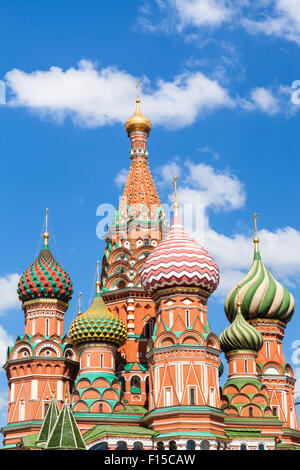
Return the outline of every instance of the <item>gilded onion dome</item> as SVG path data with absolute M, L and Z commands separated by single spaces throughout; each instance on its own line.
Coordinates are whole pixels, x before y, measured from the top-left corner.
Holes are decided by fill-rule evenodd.
M 125 127 L 126 131 L 128 135 L 129 136 L 131 132 L 136 131 L 141 131 L 145 132 L 149 134 L 152 126 L 150 120 L 142 114 L 140 107 L 140 101 L 138 93 L 137 94 L 136 103 L 136 107 L 135 111 L 132 116 L 130 116 L 126 122 Z M 137 85 L 137 91 L 138 89 L 138 83 Z
M 266 268 L 261 259 L 258 244 L 259 242 L 256 236 L 253 241 L 255 246 L 254 253 L 254 259 L 249 271 L 239 284 L 240 288 L 239 294 L 241 299 L 243 316 L 248 320 L 260 318 L 267 319 L 279 320 L 286 323 L 291 319 L 294 312 L 294 299 L 291 293 L 275 279 Z M 225 312 L 229 321 L 232 322 L 235 314 L 235 307 L 237 299 L 237 294 L 238 290 L 235 286 L 229 293 L 225 301 Z
M 185 287 L 198 287 L 206 292 L 207 297 L 217 288 L 219 281 L 219 269 L 216 263 L 207 251 L 187 234 L 182 226 L 178 212 L 177 194 L 175 189 L 174 217 L 172 226 L 167 236 L 148 256 L 141 273 L 142 284 L 150 294 L 160 289 L 180 286 Z M 177 183 L 175 178 L 174 183 Z
M 241 303 L 237 301 L 237 311 L 234 319 L 231 325 L 230 325 L 221 333 L 220 338 L 220 344 L 221 348 L 225 353 L 236 350 L 252 350 L 258 352 L 261 348 L 263 344 L 263 338 L 260 332 L 253 327 L 247 322 L 243 316 L 241 309 Z
M 70 327 L 69 334 L 70 342 L 76 345 L 88 342 L 95 342 L 110 343 L 119 347 L 125 343 L 127 336 L 127 331 L 126 326 L 123 320 L 109 310 L 102 297 L 100 291 L 100 282 L 97 280 L 97 292 L 91 307 L 84 313 L 78 313 L 78 315 L 72 323 Z
M 53 256 L 49 248 L 48 243 L 49 236 L 46 225 L 46 231 L 44 234 L 44 245 L 38 257 L 28 268 L 23 274 L 20 279 L 17 290 L 20 300 L 23 302 L 35 299 L 46 298 L 61 300 L 68 303 L 72 298 L 73 290 L 71 279 L 67 272 L 63 269 Z

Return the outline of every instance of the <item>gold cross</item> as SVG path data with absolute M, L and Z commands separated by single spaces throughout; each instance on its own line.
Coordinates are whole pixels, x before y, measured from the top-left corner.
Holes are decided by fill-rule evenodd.
M 48 213 L 49 209 L 47 207 L 45 217 L 45 232 L 48 232 Z
M 140 80 L 138 80 L 136 85 L 137 93 L 137 100 L 139 100 L 139 88 Z
M 99 272 L 99 268 L 100 262 L 98 259 L 97 264 L 97 282 L 99 282 L 100 277 Z
M 81 300 L 82 292 L 79 292 L 79 299 L 78 303 L 79 303 L 78 313 L 81 313 Z
M 254 221 L 254 235 L 256 239 L 257 237 L 257 223 L 256 218 L 260 215 L 257 213 L 255 213 L 251 219 L 252 220 Z
M 175 176 L 172 184 L 174 185 L 175 199 L 175 203 L 178 203 L 177 198 L 177 183 L 176 185 L 178 178 L 178 176 Z

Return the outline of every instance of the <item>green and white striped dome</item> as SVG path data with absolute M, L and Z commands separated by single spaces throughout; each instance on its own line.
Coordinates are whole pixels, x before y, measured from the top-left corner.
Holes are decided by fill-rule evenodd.
M 291 293 L 275 279 L 265 267 L 261 259 L 258 246 L 258 240 L 257 238 L 253 239 L 255 244 L 254 259 L 249 271 L 242 281 L 238 284 L 239 288 L 239 294 L 242 306 L 242 313 L 246 320 L 257 319 L 257 318 L 279 320 L 285 323 L 290 321 L 294 312 L 294 299 Z M 235 317 L 238 289 L 237 285 L 228 294 L 224 305 L 226 316 L 231 323 Z
M 231 325 L 230 325 L 221 333 L 220 338 L 220 342 L 221 348 L 225 353 L 236 350 L 252 350 L 258 352 L 261 348 L 263 344 L 263 338 L 260 332 L 250 325 L 245 319 L 242 314 L 240 305 L 238 302 L 238 307 L 236 315 Z

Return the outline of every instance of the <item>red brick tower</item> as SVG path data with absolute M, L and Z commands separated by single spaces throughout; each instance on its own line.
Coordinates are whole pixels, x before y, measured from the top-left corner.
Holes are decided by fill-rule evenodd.
M 206 250 L 185 233 L 178 214 L 178 202 L 174 206 L 174 217 L 173 224 L 168 235 L 148 257 L 141 273 L 142 283 L 155 301 L 156 319 L 154 331 L 148 345 L 147 357 L 149 362 L 150 412 L 145 419 L 148 426 L 160 433 L 159 438 L 165 446 L 180 438 L 193 440 L 196 447 L 200 444 L 201 439 L 206 439 L 210 448 L 217 448 L 217 439 L 225 438 L 224 429 L 224 415 L 220 412 L 219 373 L 221 362 L 219 358 L 220 350 L 218 338 L 211 332 L 207 317 L 207 300 L 211 293 L 217 288 L 219 280 L 219 271 L 217 265 Z
M 285 422 L 286 427 L 298 430 L 298 425 L 293 394 L 295 385 L 295 380 L 292 368 L 284 359 L 282 344 L 286 325 L 292 318 L 294 311 L 294 300 L 292 294 L 274 278 L 266 268 L 261 258 L 259 248 L 259 242 L 255 222 L 254 251 L 254 258 L 249 272 L 240 283 L 240 295 L 242 306 L 242 312 L 245 319 L 263 335 L 263 346 L 259 352 L 256 360 L 258 376 L 269 392 L 273 415 Z M 225 311 L 228 319 L 232 322 L 237 299 L 237 286 L 229 292 L 225 302 Z
M 65 389 L 69 390 L 78 370 L 78 352 L 70 343 L 64 332 L 64 317 L 73 291 L 70 277 L 57 262 L 54 258 L 48 246 L 47 217 L 46 215 L 46 231 L 44 235 L 44 245 L 38 257 L 30 266 L 20 278 L 18 292 L 25 315 L 25 334 L 18 336 L 14 346 L 8 349 L 7 360 L 4 366 L 7 375 L 9 386 L 8 421 L 7 426 L 3 428 L 4 444 L 12 444 L 20 441 L 21 437 L 27 434 L 35 433 L 39 430 L 51 400 L 53 386 L 56 391 L 56 396 L 59 408 L 63 405 Z
M 112 312 L 120 316 L 126 325 L 128 333 L 127 341 L 120 351 L 121 355 L 117 365 L 117 373 L 124 387 L 124 401 L 130 404 L 147 405 L 147 367 L 145 354 L 147 340 L 153 330 L 154 304 L 151 298 L 145 293 L 140 281 L 140 273 L 145 260 L 149 254 L 157 245 L 168 230 L 167 222 L 148 165 L 147 139 L 151 128 L 151 122 L 141 114 L 139 97 L 136 98 L 136 111 L 127 121 L 125 127 L 131 142 L 131 149 L 130 154 L 131 164 L 126 184 L 113 224 L 109 227 L 106 246 L 102 264 L 101 282 L 104 300 Z

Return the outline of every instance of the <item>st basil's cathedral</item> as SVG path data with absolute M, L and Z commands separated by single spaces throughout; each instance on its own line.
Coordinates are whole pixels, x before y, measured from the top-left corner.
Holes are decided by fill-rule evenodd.
M 173 221 L 170 229 L 148 165 L 147 141 L 152 123 L 141 113 L 140 100 L 137 96 L 135 113 L 126 121 L 125 129 L 131 142 L 129 173 L 119 207 L 107 232 L 102 267 L 97 263 L 96 297 L 87 311 L 81 312 L 81 305 L 67 335 L 64 331 L 65 314 L 73 294 L 71 277 L 55 259 L 50 251 L 47 214 L 43 248 L 37 258 L 26 270 L 19 280 L 18 292 L 25 318 L 25 330 L 17 337 L 14 345 L 8 348 L 5 368 L 9 390 L 7 424 L 1 429 L 4 437 L 3 449 L 160 450 L 261 450 L 300 449 L 300 435 L 294 401 L 295 380 L 292 367 L 285 362 L 282 346 L 286 325 L 293 319 L 294 299 L 290 292 L 275 279 L 264 264 L 260 253 L 255 221 L 253 260 L 248 273 L 228 294 L 224 306 L 229 325 L 218 338 L 210 328 L 208 299 L 218 287 L 220 275 L 218 266 L 208 251 L 186 233 L 181 222 L 175 176 L 174 180 L 175 196 Z M 218 384 L 224 368 L 219 357 L 223 350 L 228 364 L 228 376 L 223 387 Z

